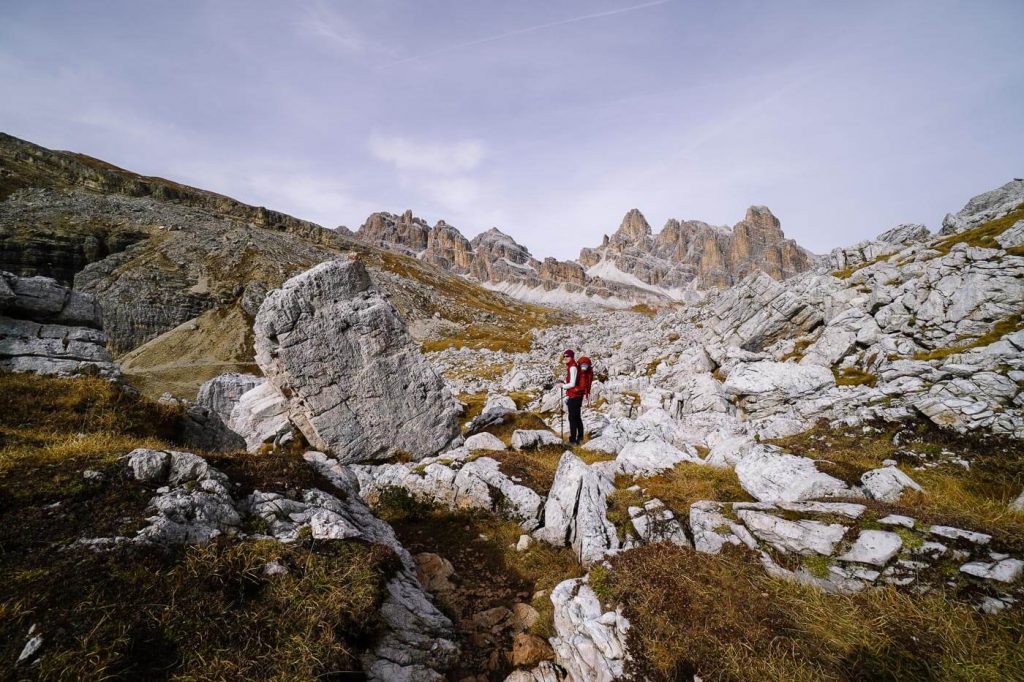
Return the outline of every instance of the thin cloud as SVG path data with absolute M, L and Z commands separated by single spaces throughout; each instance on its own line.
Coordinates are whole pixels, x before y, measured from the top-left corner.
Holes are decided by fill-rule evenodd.
M 612 10 L 584 15 L 567 19 L 523 28 L 462 43 L 447 46 L 439 49 L 400 59 L 384 65 L 380 68 L 387 68 L 456 51 L 465 48 L 497 41 L 516 36 L 574 23 L 622 14 L 655 6 L 666 4 L 674 0 L 654 0 L 654 1 Z
M 401 136 L 390 136 L 375 134 L 369 140 L 369 151 L 378 159 L 392 164 L 400 171 L 413 171 L 444 175 L 455 175 L 471 171 L 476 168 L 486 155 L 483 144 L 476 140 L 464 140 L 453 142 L 441 142 L 417 140 Z
M 299 30 L 314 37 L 325 40 L 348 51 L 355 52 L 365 51 L 366 43 L 362 36 L 355 28 L 347 18 L 331 10 L 321 2 L 313 2 L 307 9 L 304 16 L 296 25 Z

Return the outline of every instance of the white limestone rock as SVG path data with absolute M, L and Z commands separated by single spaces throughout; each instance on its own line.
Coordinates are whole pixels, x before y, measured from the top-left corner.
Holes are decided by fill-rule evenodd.
M 981 194 L 974 197 L 956 214 L 947 214 L 943 220 L 942 227 L 940 234 L 945 235 L 960 232 L 977 226 L 1002 216 L 1024 203 L 1024 180 L 1014 179 L 1001 187 Z
M 736 472 L 743 488 L 756 499 L 763 502 L 791 502 L 821 498 L 860 495 L 859 491 L 851 488 L 843 482 L 818 470 L 813 460 L 786 453 L 775 447 L 757 444 L 736 466 Z
M 988 580 L 993 580 L 1008 583 L 1014 582 L 1024 574 L 1024 561 L 1011 558 L 1006 558 L 1001 560 L 989 562 L 979 561 L 970 562 L 960 567 L 961 572 Z
M 103 332 L 102 314 L 96 296 L 76 291 L 48 277 L 21 277 L 5 272 L 0 272 L 0 371 L 21 372 L 62 376 L 100 376 L 114 380 L 120 380 L 120 370 L 106 347 L 107 339 Z
M 687 446 L 686 449 L 679 449 L 661 438 L 652 438 L 643 441 L 627 443 L 619 452 L 614 462 L 614 469 L 617 474 L 636 476 L 650 476 L 671 469 L 681 462 L 687 462 L 703 464 L 703 462 L 692 447 Z
M 850 307 L 830 320 L 817 340 L 806 349 L 799 365 L 817 365 L 830 368 L 846 357 L 858 347 L 866 347 L 878 341 L 881 331 L 873 317 L 857 307 Z
M 333 454 L 342 462 L 362 462 L 386 458 L 402 452 L 417 459 L 436 453 L 458 436 L 459 406 L 429 362 L 423 357 L 396 309 L 375 288 L 364 265 L 356 259 L 325 262 L 285 282 L 282 287 L 269 293 L 261 306 L 254 325 L 256 360 L 270 382 L 288 397 L 289 416 L 315 448 Z
M 394 463 L 379 465 L 351 465 L 345 466 L 321 453 L 315 452 L 306 453 L 305 458 L 322 474 L 340 487 L 352 485 L 348 478 L 353 475 L 356 479 L 355 490 L 364 500 L 375 504 L 381 493 L 390 488 L 401 488 L 417 499 L 453 509 L 484 509 L 517 522 L 527 531 L 537 528 L 544 501 L 534 490 L 513 481 L 501 471 L 498 461 L 488 457 L 480 457 L 471 461 L 469 450 L 460 448 L 436 457 L 409 464 Z
M 884 566 L 901 550 L 903 545 L 901 537 L 897 533 L 877 530 L 862 530 L 851 548 L 837 559 L 846 562 L 866 563 L 876 566 Z
M 655 498 L 648 501 L 641 507 L 630 507 L 628 511 L 632 525 L 640 540 L 645 543 L 666 542 L 675 545 L 689 547 L 691 546 L 684 529 L 671 510 L 666 507 L 659 499 Z
M 542 430 L 517 430 L 513 432 L 511 440 L 512 447 L 517 450 L 535 449 L 541 447 L 552 445 L 558 445 L 562 444 L 562 439 L 556 434 L 550 431 Z
M 916 522 L 914 518 L 901 515 L 891 514 L 879 519 L 878 523 L 886 525 L 899 526 L 912 529 L 914 527 Z
M 880 501 L 893 503 L 898 502 L 905 489 L 915 490 L 919 492 L 923 490 L 911 477 L 901 470 L 893 466 L 883 468 L 871 470 L 862 475 L 861 480 L 864 492 L 871 498 Z
M 994 237 L 1002 248 L 1007 249 L 1018 246 L 1024 245 L 1024 220 L 1019 220 L 1012 226 L 1001 234 Z
M 619 543 L 615 527 L 606 517 L 607 497 L 612 484 L 572 453 L 567 450 L 561 457 L 543 512 L 544 526 L 533 533 L 534 537 L 556 546 L 571 545 L 581 563 L 587 565 L 604 557 L 607 552 L 618 548 Z
M 799 365 L 769 361 L 761 361 L 738 365 L 729 375 L 723 385 L 726 393 L 735 396 L 757 396 L 768 394 L 784 399 L 793 399 L 813 394 L 835 384 L 835 377 L 828 368 L 812 365 Z
M 143 544 L 169 545 L 206 543 L 226 533 L 233 535 L 241 524 L 241 517 L 226 487 L 227 477 L 198 456 L 188 452 L 160 451 L 141 448 L 133 451 L 126 457 L 135 479 L 153 484 L 166 484 L 149 503 L 155 513 L 147 519 L 150 523 L 136 534 L 134 542 Z
M 902 224 L 884 232 L 876 237 L 877 240 L 897 245 L 903 245 L 920 242 L 924 241 L 931 237 L 931 233 L 926 226 L 919 224 Z
M 463 446 L 470 451 L 479 450 L 502 451 L 506 450 L 508 446 L 496 436 L 488 432 L 481 432 L 467 438 Z
M 599 600 L 584 579 L 570 579 L 559 584 L 552 590 L 551 599 L 554 606 L 554 622 L 556 634 L 550 641 L 556 655 L 556 662 L 568 673 L 568 679 L 577 682 L 611 682 L 621 678 L 627 657 L 626 638 L 630 623 L 621 613 L 621 609 L 604 613 Z
M 732 520 L 723 513 L 723 504 L 718 502 L 705 500 L 692 503 L 690 510 L 689 521 L 695 549 L 701 553 L 718 554 L 725 544 L 744 545 L 753 550 L 758 548 L 758 543 L 743 525 Z
M 245 440 L 247 449 L 251 452 L 255 452 L 266 442 L 275 440 L 278 436 L 291 430 L 292 426 L 289 416 L 288 401 L 276 386 L 268 382 L 262 382 L 240 396 L 227 421 L 227 426 Z
M 226 425 L 230 422 L 233 409 L 243 394 L 265 382 L 266 378 L 250 374 L 226 373 L 209 380 L 201 385 L 197 394 L 196 403 L 209 409 L 216 413 Z
M 830 556 L 846 532 L 846 527 L 840 524 L 827 524 L 811 520 L 790 521 L 765 512 L 746 509 L 736 510 L 736 515 L 755 536 L 772 545 L 781 551 L 802 554 L 816 554 Z
M 991 535 L 948 526 L 934 525 L 928 530 L 931 534 L 955 540 L 964 540 L 979 545 L 987 545 L 991 539 Z
M 517 411 L 517 407 L 515 401 L 511 398 L 502 394 L 489 394 L 482 411 L 483 414 L 509 414 Z
M 709 465 L 719 468 L 726 468 L 736 465 L 755 445 L 755 441 L 750 437 L 744 434 L 722 439 L 711 447 L 705 462 Z

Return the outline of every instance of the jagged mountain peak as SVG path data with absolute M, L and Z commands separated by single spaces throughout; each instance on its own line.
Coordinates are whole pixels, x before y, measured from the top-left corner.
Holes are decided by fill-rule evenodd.
M 652 236 L 652 229 L 648 222 L 639 209 L 632 208 L 625 215 L 618 229 L 612 236 L 612 240 L 625 243 L 638 243 Z

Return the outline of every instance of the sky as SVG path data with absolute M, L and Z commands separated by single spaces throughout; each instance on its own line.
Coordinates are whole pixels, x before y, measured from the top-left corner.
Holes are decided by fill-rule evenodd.
M 734 225 L 750 205 L 769 205 L 787 235 L 818 254 L 868 238 L 902 222 L 921 222 L 936 230 L 944 213 L 956 211 L 972 196 L 1024 175 L 1024 3 L 1019 0 L 838 1 L 532 0 L 179 0 L 175 2 L 103 0 L 4 0 L 0 8 L 0 130 L 51 148 L 79 151 L 141 173 L 173 179 L 335 227 L 357 228 L 371 212 L 411 210 L 432 224 L 442 218 L 470 237 L 496 225 L 541 257 L 571 258 L 615 229 L 629 208 L 639 208 L 657 232 L 670 217 Z

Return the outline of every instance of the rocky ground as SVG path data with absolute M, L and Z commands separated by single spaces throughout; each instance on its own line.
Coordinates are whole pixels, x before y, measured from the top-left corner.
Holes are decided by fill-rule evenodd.
M 180 206 L 184 238 L 153 235 L 78 272 L 74 283 L 7 272 L 0 276 L 0 579 L 0 656 L 11 678 L 491 680 L 738 679 L 1018 679 L 1024 675 L 1024 257 L 1024 182 L 1016 181 L 972 200 L 936 234 L 905 224 L 820 260 L 816 268 L 781 281 L 757 271 L 691 305 L 615 312 L 583 308 L 558 313 L 514 304 L 430 265 L 394 254 L 330 245 L 251 296 L 243 289 L 162 334 L 165 356 L 223 336 L 205 315 L 238 313 L 237 361 L 188 395 L 154 400 L 135 389 L 104 343 L 127 329 L 113 289 L 153 279 L 164 262 L 173 291 L 186 286 L 204 301 L 227 282 L 226 271 L 207 281 L 181 259 L 204 240 L 285 240 L 300 223 L 270 234 L 260 226 L 201 228 L 196 203 Z M 585 409 L 586 443 L 568 448 L 561 433 L 558 358 L 565 347 L 592 357 L 598 376 Z M 127 213 L 165 210 L 150 197 L 51 196 L 20 185 L 5 186 L 7 212 L 100 201 Z M 472 310 L 494 316 L 463 331 L 449 326 Z

